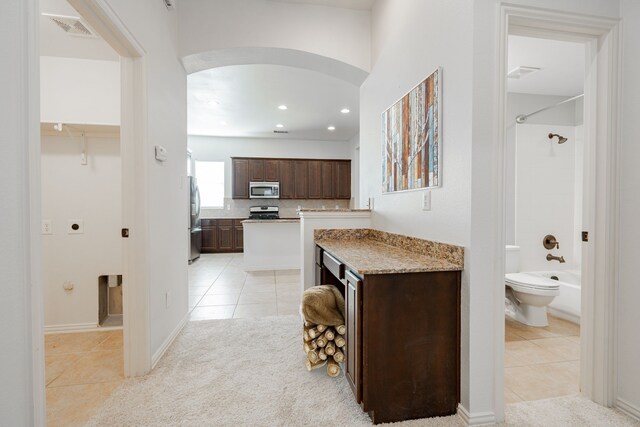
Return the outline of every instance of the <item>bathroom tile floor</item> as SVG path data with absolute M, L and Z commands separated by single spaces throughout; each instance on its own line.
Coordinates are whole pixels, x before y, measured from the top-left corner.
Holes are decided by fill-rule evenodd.
M 579 325 L 549 315 L 549 327 L 530 327 L 506 318 L 505 333 L 505 400 L 506 404 L 575 394 L 579 392 L 580 370 L 579 364 L 580 354 L 580 330 Z
M 104 331 L 45 335 L 45 371 L 47 418 L 47 426 L 82 426 L 110 395 L 124 381 L 122 330 Z
M 299 270 L 274 270 L 247 272 L 243 271 L 243 254 L 202 254 L 200 258 L 189 266 L 189 301 L 191 313 L 190 320 L 224 319 L 298 314 L 301 295 Z

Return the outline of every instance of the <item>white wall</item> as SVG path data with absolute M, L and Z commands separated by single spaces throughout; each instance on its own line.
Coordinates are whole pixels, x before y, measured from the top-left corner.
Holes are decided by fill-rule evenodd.
M 2 343 L 0 354 L 0 418 L 3 425 L 21 426 L 44 425 L 44 364 L 42 328 L 42 298 L 39 236 L 30 230 L 38 230 L 39 216 L 39 127 L 37 37 L 38 9 L 36 0 L 9 0 L 3 2 L 3 12 L 0 16 L 0 55 L 3 65 L 0 69 L 0 112 L 0 198 L 3 207 L 0 225 L 0 263 L 2 294 L 0 298 L 0 339 Z
M 566 97 L 559 96 L 539 95 L 515 93 L 508 93 L 507 100 L 507 127 L 505 152 L 506 162 L 505 192 L 506 220 L 506 244 L 515 244 L 515 141 L 516 126 L 515 117 L 521 114 L 528 114 L 566 99 Z M 527 118 L 526 124 L 567 125 L 577 125 L 582 123 L 583 101 L 578 101 L 565 104 Z
M 638 325 L 640 325 L 640 311 L 637 307 L 637 303 L 640 299 L 640 286 L 638 286 L 638 259 L 640 259 L 640 227 L 637 222 L 640 215 L 640 193 L 637 188 L 640 181 L 640 169 L 637 164 L 640 157 L 640 146 L 637 141 L 640 130 L 640 84 L 637 77 L 637 71 L 640 67 L 640 3 L 633 0 L 621 0 L 624 32 L 623 36 L 624 64 L 622 76 L 624 86 L 622 92 L 623 97 L 622 142 L 620 157 L 620 246 L 619 250 L 620 260 L 617 306 L 618 325 L 617 338 L 618 346 L 617 350 L 618 366 L 617 378 L 618 386 L 618 398 L 635 409 L 636 416 L 640 417 L 640 365 L 637 358 L 640 353 L 640 341 L 638 337 Z
M 516 217 L 515 245 L 520 246 L 520 271 L 561 270 L 581 268 L 574 255 L 575 246 L 580 240 L 574 226 L 576 206 L 576 157 L 577 145 L 582 142 L 576 139 L 576 129 L 572 126 L 521 124 L 516 128 Z M 548 234 L 554 235 L 560 243 L 560 248 L 549 251 L 542 245 L 543 237 Z M 552 141 L 548 139 L 548 132 L 559 133 L 569 139 L 563 144 L 558 144 L 556 138 Z M 549 253 L 558 256 L 562 255 L 567 262 L 547 261 L 545 256 Z M 582 212 L 581 205 L 578 210 Z
M 265 0 L 243 0 L 242 2 L 222 0 L 191 0 L 181 3 L 179 8 L 180 24 L 180 38 L 179 51 L 180 57 L 213 50 L 226 48 L 261 47 L 294 49 L 332 58 L 368 71 L 371 65 L 370 34 L 370 12 L 366 11 L 332 7 Z
M 120 64 L 116 61 L 90 60 L 84 59 L 41 56 L 40 60 L 41 106 L 41 122 L 48 123 L 65 123 L 115 125 L 120 125 Z
M 360 199 L 359 195 L 360 189 L 360 138 L 358 134 L 349 141 L 351 153 L 351 169 L 352 177 L 351 182 L 352 186 L 351 191 L 352 208 L 356 209 L 360 207 Z
M 121 168 L 119 138 L 109 137 L 87 137 L 88 165 L 80 165 L 81 137 L 59 136 L 42 136 L 42 218 L 52 221 L 52 235 L 42 235 L 43 248 L 45 312 L 45 326 L 88 327 L 98 325 L 98 276 L 108 274 L 122 274 L 122 240 L 119 233 L 122 223 Z M 83 220 L 84 234 L 68 234 L 68 221 L 72 220 Z M 62 284 L 67 281 L 74 283 L 73 291 L 65 291 Z
M 188 204 L 188 192 L 186 174 L 186 113 L 186 77 L 184 69 L 178 59 L 177 44 L 177 12 L 167 10 L 163 2 L 152 0 L 132 1 L 126 0 L 106 0 L 109 5 L 145 50 L 143 69 L 147 99 L 146 111 L 147 121 L 141 125 L 148 133 L 143 152 L 147 155 L 136 163 L 136 176 L 142 183 L 136 197 L 148 213 L 148 220 L 137 226 L 146 228 L 149 237 L 145 243 L 148 261 L 139 267 L 148 279 L 149 292 L 150 356 L 156 354 L 170 335 L 186 317 L 188 309 L 188 287 L 186 254 L 188 250 L 187 219 L 185 208 Z M 161 163 L 154 159 L 154 148 L 156 144 L 164 146 L 168 153 L 168 161 Z M 165 299 L 169 293 L 169 304 Z

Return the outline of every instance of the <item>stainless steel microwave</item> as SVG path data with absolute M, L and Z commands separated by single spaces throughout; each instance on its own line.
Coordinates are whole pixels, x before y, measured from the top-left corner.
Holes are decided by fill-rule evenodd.
M 279 191 L 279 182 L 249 182 L 249 197 L 252 199 L 262 198 L 271 199 L 279 199 L 280 192 Z

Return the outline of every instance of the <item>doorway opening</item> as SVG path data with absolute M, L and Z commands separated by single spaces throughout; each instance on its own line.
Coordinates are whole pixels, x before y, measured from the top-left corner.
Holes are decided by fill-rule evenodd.
M 584 175 L 591 172 L 584 167 L 583 105 L 585 58 L 585 44 L 581 43 L 510 35 L 508 41 L 508 54 L 506 176 L 505 321 L 505 400 L 507 404 L 574 394 L 580 392 L 580 384 L 581 234 L 582 226 Z

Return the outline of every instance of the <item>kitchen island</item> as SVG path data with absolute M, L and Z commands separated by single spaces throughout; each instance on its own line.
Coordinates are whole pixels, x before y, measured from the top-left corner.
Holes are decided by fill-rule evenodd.
M 299 269 L 301 257 L 300 222 L 300 218 L 291 218 L 287 219 L 251 219 L 242 221 L 244 237 L 244 269 L 247 271 Z

